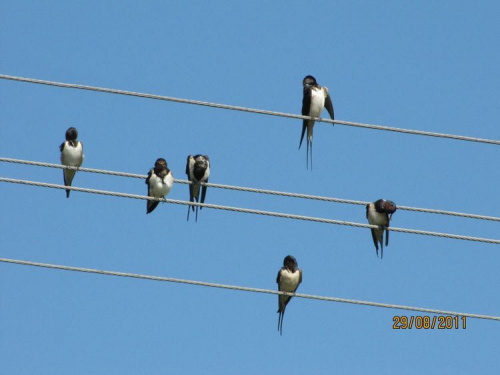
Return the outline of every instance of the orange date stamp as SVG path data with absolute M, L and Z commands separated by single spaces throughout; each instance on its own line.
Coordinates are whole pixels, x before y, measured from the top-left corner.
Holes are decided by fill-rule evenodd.
M 439 315 L 431 316 L 427 315 L 419 316 L 393 316 L 393 329 L 463 329 L 467 328 L 466 316 L 451 316 Z

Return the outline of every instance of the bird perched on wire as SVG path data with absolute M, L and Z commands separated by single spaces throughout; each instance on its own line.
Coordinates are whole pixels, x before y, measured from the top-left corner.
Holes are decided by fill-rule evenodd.
M 389 240 L 389 233 L 388 228 L 393 214 L 397 209 L 396 204 L 388 200 L 380 199 L 372 203 L 369 203 L 366 207 L 366 214 L 369 224 L 380 226 L 376 229 L 371 228 L 371 232 L 376 251 L 377 257 L 379 248 L 378 244 L 380 243 L 381 249 L 381 258 L 383 258 L 383 235 L 385 230 L 386 234 L 385 239 L 385 246 L 388 246 Z
M 320 117 L 324 107 L 326 108 L 332 120 L 334 120 L 334 111 L 332 101 L 327 87 L 319 85 L 314 77 L 308 74 L 303 80 L 303 90 L 302 113 L 305 116 Z M 309 163 L 309 153 L 311 157 L 311 170 L 312 168 L 312 151 L 313 129 L 316 120 L 303 120 L 303 121 L 302 131 L 299 146 L 300 149 L 306 130 L 307 130 L 307 151 L 306 164 L 308 169 Z
M 145 182 L 148 186 L 148 196 L 152 197 L 163 198 L 169 193 L 173 185 L 174 181 L 173 174 L 168 168 L 166 160 L 162 158 L 158 158 L 155 163 L 154 167 L 149 172 Z M 160 201 L 148 200 L 147 203 L 147 214 L 151 213 L 158 205 Z
M 210 161 L 208 156 L 204 155 L 195 155 L 194 157 L 190 155 L 187 157 L 186 174 L 190 182 L 189 186 L 190 202 L 197 202 L 204 203 L 206 195 L 207 186 L 203 185 L 203 186 L 199 183 L 207 183 L 210 175 Z M 195 206 L 191 205 L 188 209 L 187 221 L 189 220 L 190 208 L 195 212 Z M 196 206 L 196 220 L 197 222 L 198 211 L 198 207 L 201 211 L 202 207 Z M 200 197 L 200 189 L 201 191 L 201 200 Z
M 295 258 L 291 255 L 287 255 L 284 259 L 283 266 L 278 273 L 277 277 L 278 289 L 279 291 L 283 291 L 292 293 L 296 293 L 295 292 L 302 281 L 302 271 L 298 268 L 298 264 Z M 292 297 L 291 296 L 279 295 L 279 307 L 278 312 L 279 316 L 278 325 L 278 330 L 282 335 L 282 328 L 284 315 L 286 307 Z
M 76 167 L 79 168 L 82 164 L 84 159 L 83 150 L 83 143 L 77 140 L 78 136 L 78 132 L 76 128 L 71 127 L 67 129 L 65 136 L 66 140 L 60 145 L 60 155 L 61 163 L 66 166 Z M 68 169 L 64 169 L 63 172 L 64 182 L 65 186 L 71 186 L 74 177 L 76 173 L 76 170 Z M 66 197 L 69 198 L 70 193 L 70 189 L 66 189 Z

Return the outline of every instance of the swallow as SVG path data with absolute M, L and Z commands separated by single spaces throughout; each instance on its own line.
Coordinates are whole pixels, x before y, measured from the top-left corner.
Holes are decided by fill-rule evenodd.
M 83 143 L 77 140 L 78 132 L 76 128 L 72 127 L 67 129 L 65 136 L 66 140 L 60 145 L 60 149 L 61 155 L 60 154 L 61 163 L 66 166 L 70 166 L 79 168 L 82 164 L 84 159 L 83 150 Z M 74 177 L 77 170 L 65 169 L 63 171 L 64 182 L 65 186 L 71 186 Z M 70 189 L 66 189 L 66 197 L 69 198 L 70 193 Z
M 202 186 L 200 183 L 207 183 L 210 175 L 210 161 L 208 156 L 204 155 L 196 155 L 194 156 L 190 155 L 187 157 L 186 174 L 190 182 L 189 186 L 190 202 L 195 202 L 193 201 L 204 203 L 206 195 L 207 188 L 206 184 Z M 195 206 L 191 205 L 188 209 L 187 221 L 189 220 L 190 208 L 195 212 Z M 201 211 L 202 207 L 196 206 L 196 220 L 197 222 L 198 211 L 198 207 Z M 201 201 L 200 198 L 200 186 L 201 188 Z
M 378 244 L 380 243 L 381 249 L 381 258 L 383 258 L 383 240 L 384 228 L 386 233 L 385 244 L 387 248 L 389 241 L 389 233 L 388 228 L 393 214 L 397 209 L 396 204 L 388 200 L 380 199 L 372 203 L 366 204 L 366 214 L 369 224 L 374 225 L 378 225 L 379 229 L 371 229 L 373 241 L 376 248 L 377 257 L 379 248 Z
M 298 264 L 296 260 L 293 256 L 289 255 L 284 258 L 283 266 L 278 273 L 276 281 L 278 285 L 278 290 L 292 293 L 296 293 L 295 292 L 302 281 L 302 271 L 298 268 Z M 286 307 L 292 297 L 291 296 L 279 295 L 279 307 L 278 311 L 279 316 L 278 325 L 278 330 L 282 335 L 282 329 L 283 319 Z
M 168 168 L 166 160 L 162 158 L 158 158 L 155 163 L 155 166 L 149 172 L 145 182 L 148 186 L 148 196 L 152 197 L 163 198 L 169 193 L 173 185 L 174 181 L 173 174 Z M 147 214 L 151 213 L 158 205 L 160 201 L 147 200 Z
M 302 113 L 305 116 L 320 117 L 321 114 L 324 108 L 326 108 L 332 120 L 334 120 L 334 111 L 332 101 L 327 87 L 318 85 L 314 76 L 308 75 L 303 80 L 303 90 Z M 307 128 L 307 151 L 306 166 L 309 166 L 308 157 L 309 159 L 309 152 L 311 156 L 311 170 L 312 168 L 312 151 L 313 129 L 316 120 L 303 120 L 302 131 L 299 146 L 299 150 L 300 148 Z

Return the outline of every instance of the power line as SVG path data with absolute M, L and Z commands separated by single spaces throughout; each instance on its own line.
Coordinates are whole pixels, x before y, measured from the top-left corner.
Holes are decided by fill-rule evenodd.
M 249 108 L 245 107 L 214 103 L 189 99 L 185 99 L 151 94 L 91 86 L 51 81 L 29 78 L 14 76 L 0 74 L 1 79 L 24 82 L 53 86 L 59 87 L 93 91 L 123 95 L 137 97 L 188 104 L 204 106 L 223 109 L 275 116 L 298 119 L 313 119 L 319 122 L 323 122 L 349 126 L 388 131 L 425 136 L 445 138 L 465 141 L 500 145 L 500 140 L 494 140 L 465 136 L 424 131 L 399 128 L 377 125 L 319 118 L 274 111 Z
M 152 197 L 140 195 L 107 191 L 54 184 L 0 177 L 0 182 L 4 182 L 59 189 L 66 189 L 88 193 L 143 200 L 150 200 L 175 204 L 186 205 L 191 205 L 229 211 L 290 219 L 331 224 L 374 229 L 380 228 L 375 225 L 315 217 L 258 210 L 228 206 L 169 199 Z M 446 238 L 496 244 L 500 244 L 500 240 L 467 236 L 436 232 L 394 227 L 388 228 L 389 231 L 425 235 Z
M 291 293 L 280 291 L 265 289 L 214 283 L 174 278 L 149 275 L 110 271 L 67 266 L 43 263 L 4 258 L 0 258 L 0 262 L 22 265 L 76 272 L 89 273 L 110 276 L 115 276 L 149 280 L 193 285 L 200 286 L 249 292 L 279 295 L 286 295 L 301 298 L 332 302 L 345 303 L 369 306 L 403 310 L 415 311 L 434 314 L 445 315 L 463 316 L 471 318 L 500 321 L 500 316 L 496 316 L 440 310 L 409 306 L 374 302 L 341 298 L 312 295 L 299 293 Z
M 210 183 L 201 183 L 209 187 L 256 193 L 305 199 L 322 201 L 366 206 L 370 202 L 329 197 L 269 190 Z M 0 157 L 0 162 L 6 162 L 62 169 L 72 169 L 85 172 L 133 178 L 146 179 L 146 175 L 89 168 L 80 167 L 80 168 L 51 163 L 31 161 Z M 398 210 L 403 210 L 419 212 L 446 215 L 460 217 L 493 221 L 500 221 L 499 217 L 481 215 L 441 210 L 403 206 L 397 205 Z M 186 180 L 174 179 L 175 183 L 190 184 L 191 182 Z

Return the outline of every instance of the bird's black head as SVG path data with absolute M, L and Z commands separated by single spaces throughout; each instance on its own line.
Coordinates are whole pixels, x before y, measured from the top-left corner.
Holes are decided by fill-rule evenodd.
M 167 163 L 165 159 L 163 158 L 158 158 L 155 163 L 155 167 L 163 167 L 161 166 L 167 167 Z
M 316 79 L 312 76 L 311 75 L 307 75 L 303 80 L 303 86 L 310 85 L 317 85 Z
M 380 199 L 374 202 L 374 204 L 375 210 L 379 213 L 383 213 L 385 212 L 385 208 L 386 200 L 382 199 Z
M 155 163 L 155 167 L 154 168 L 155 174 L 159 175 L 161 174 L 165 175 L 168 173 L 168 169 L 166 160 L 162 158 L 158 158 Z
M 397 209 L 396 204 L 392 201 L 387 200 L 385 203 L 385 212 L 391 216 Z
M 78 136 L 78 132 L 76 128 L 72 127 L 71 127 L 67 129 L 65 136 L 67 141 L 72 141 L 72 142 L 76 141 L 76 140 Z
M 293 256 L 289 255 L 287 255 L 284 259 L 283 263 L 285 267 L 293 273 L 294 272 L 297 270 L 298 264 L 296 260 Z
M 380 213 L 387 213 L 388 215 L 392 215 L 397 209 L 396 205 L 393 201 L 381 199 L 380 199 L 373 203 L 374 204 L 376 211 Z
M 207 156 L 201 155 L 197 155 L 194 157 L 195 163 L 195 168 L 204 170 L 208 168 L 208 162 L 209 160 Z

